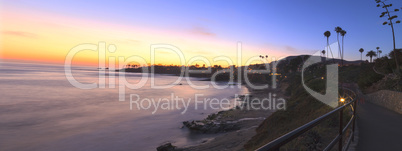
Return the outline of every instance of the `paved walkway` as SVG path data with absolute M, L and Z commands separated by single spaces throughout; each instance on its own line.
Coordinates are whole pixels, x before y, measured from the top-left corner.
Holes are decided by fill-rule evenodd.
M 366 102 L 359 104 L 357 108 L 357 125 L 359 129 L 359 138 L 356 149 L 358 151 L 402 151 L 402 115 L 395 112 L 387 109 L 383 107 L 376 105 L 366 101 Z

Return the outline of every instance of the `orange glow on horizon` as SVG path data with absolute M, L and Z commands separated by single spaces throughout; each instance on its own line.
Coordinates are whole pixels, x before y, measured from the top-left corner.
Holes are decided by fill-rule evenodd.
M 187 61 L 196 56 L 201 56 L 205 57 L 214 65 L 228 66 L 229 64 L 223 61 L 217 62 L 213 61 L 216 56 L 228 56 L 237 66 L 237 43 L 222 40 L 215 37 L 209 37 L 194 35 L 185 31 L 163 31 L 155 29 L 149 29 L 141 27 L 130 27 L 117 24 L 100 22 L 80 19 L 34 11 L 24 10 L 17 10 L 3 9 L 1 15 L 2 20 L 1 33 L 1 58 L 6 59 L 27 60 L 63 64 L 66 56 L 71 49 L 78 45 L 85 43 L 97 44 L 100 42 L 105 42 L 107 46 L 111 44 L 116 45 L 117 49 L 115 53 L 108 53 L 107 57 L 112 56 L 116 57 L 121 56 L 127 58 L 134 55 L 144 58 L 147 63 L 150 63 L 150 44 L 170 44 L 180 49 L 183 53 L 186 61 L 183 65 L 188 65 Z M 98 60 L 98 56 L 97 52 L 89 51 L 81 51 L 74 59 L 74 64 L 97 66 Z M 157 53 L 155 64 L 174 65 L 181 65 L 177 55 L 164 50 Z M 262 48 L 252 46 L 243 44 L 242 49 L 242 65 L 253 56 L 258 56 Z M 272 51 L 272 56 L 286 56 L 281 52 L 277 53 Z

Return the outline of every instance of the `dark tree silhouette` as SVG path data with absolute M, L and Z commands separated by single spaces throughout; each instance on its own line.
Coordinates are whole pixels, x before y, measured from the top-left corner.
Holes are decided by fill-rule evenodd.
M 380 47 L 376 47 L 377 51 L 377 56 L 379 53 L 379 51 Z M 377 57 L 378 59 L 378 56 Z
M 364 49 L 362 48 L 360 48 L 359 51 L 361 54 L 361 62 L 362 60 L 362 54 L 364 51 Z
M 375 52 L 372 50 L 370 51 L 365 55 L 368 57 L 370 57 L 370 62 L 374 62 L 372 60 L 372 57 L 376 57 L 377 56 Z
M 329 38 L 331 35 L 330 31 L 326 31 L 325 33 L 324 31 L 324 35 L 327 39 L 327 46 L 329 49 Z M 329 54 L 327 51 L 327 57 L 328 59 L 328 54 Z M 331 53 L 332 55 L 332 50 Z
M 378 52 L 379 54 L 379 58 L 380 56 L 380 55 L 382 52 L 382 50 L 379 50 Z
M 324 58 L 324 63 L 326 59 L 325 56 L 325 50 L 322 50 L 321 52 Z
M 338 49 L 338 55 L 341 56 L 341 47 L 339 41 L 339 35 L 342 30 L 342 28 L 338 26 L 336 28 L 335 26 L 335 31 L 337 34 Z
M 400 10 L 398 9 L 394 9 L 394 11 L 389 11 L 389 9 L 387 9 L 393 5 L 391 4 L 385 4 L 385 0 L 375 0 L 377 4 L 377 8 L 378 7 L 382 6 L 386 11 L 381 13 L 381 15 L 379 17 L 381 18 L 385 16 L 389 17 L 386 19 L 389 21 L 386 21 L 382 24 L 385 25 L 390 25 L 392 30 L 393 42 L 393 51 L 396 51 L 395 41 L 395 37 L 393 23 L 394 25 L 393 19 L 395 19 L 399 16 L 395 15 L 391 16 L 390 12 L 397 12 Z M 399 77 L 399 69 L 400 71 L 399 64 L 397 58 L 396 53 L 394 53 L 395 57 L 394 55 L 396 66 L 396 73 Z M 401 22 L 402 21 L 398 20 L 394 22 L 397 24 Z
M 340 33 L 342 37 L 342 43 L 341 58 L 341 65 L 343 66 L 344 51 L 344 36 L 345 36 L 347 32 L 345 30 L 341 30 Z

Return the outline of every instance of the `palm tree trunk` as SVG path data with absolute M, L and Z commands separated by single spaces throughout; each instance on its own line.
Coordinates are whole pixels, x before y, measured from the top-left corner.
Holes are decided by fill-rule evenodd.
M 399 76 L 399 71 L 400 69 L 399 64 L 397 58 L 397 53 L 396 55 L 397 51 L 395 45 L 395 38 L 393 25 L 392 21 L 390 21 L 391 23 L 392 32 L 393 36 L 393 41 L 394 55 L 396 66 L 397 69 L 396 70 L 397 75 Z
M 344 36 L 342 36 L 342 49 L 341 53 L 342 51 L 341 56 L 341 66 L 343 66 L 343 62 L 344 48 Z
M 329 46 L 329 37 L 327 37 L 327 58 L 325 59 L 328 59 L 328 55 L 329 53 L 328 52 L 329 48 L 328 50 Z
M 339 41 L 339 33 L 337 33 L 337 37 L 338 47 L 338 54 L 339 56 L 338 57 L 342 56 L 341 55 L 341 47 Z
M 331 55 L 333 59 L 333 63 L 335 63 L 334 57 L 331 49 L 329 45 L 329 40 L 327 37 L 327 47 L 328 49 L 331 53 Z M 328 51 L 327 53 L 327 57 L 329 55 Z M 339 44 L 339 43 L 338 42 L 338 44 Z

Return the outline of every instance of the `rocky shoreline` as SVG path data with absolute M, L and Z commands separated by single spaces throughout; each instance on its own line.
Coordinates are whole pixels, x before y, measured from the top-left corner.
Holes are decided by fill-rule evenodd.
M 284 96 L 278 90 L 266 89 L 257 91 L 249 89 L 250 93 L 244 95 L 238 96 L 237 101 L 242 101 L 241 106 L 237 106 L 232 109 L 211 114 L 206 118 L 202 120 L 184 121 L 183 123 L 183 127 L 188 129 L 192 132 L 202 134 L 215 134 L 220 133 L 221 135 L 209 140 L 204 140 L 197 145 L 193 146 L 181 146 L 177 147 L 170 143 L 164 144 L 158 147 L 157 151 L 197 150 L 243 150 L 243 146 L 251 137 L 255 135 L 255 130 L 262 121 L 273 113 L 276 109 L 268 110 L 254 110 L 247 107 L 252 99 L 261 99 L 269 97 L 269 93 L 274 93 L 279 96 Z
M 211 120 L 206 120 L 202 121 L 187 121 L 183 122 L 183 125 L 193 131 L 204 133 L 215 133 L 226 132 L 235 130 L 239 130 L 240 128 L 237 124 L 233 123 L 223 122 L 218 122 Z

